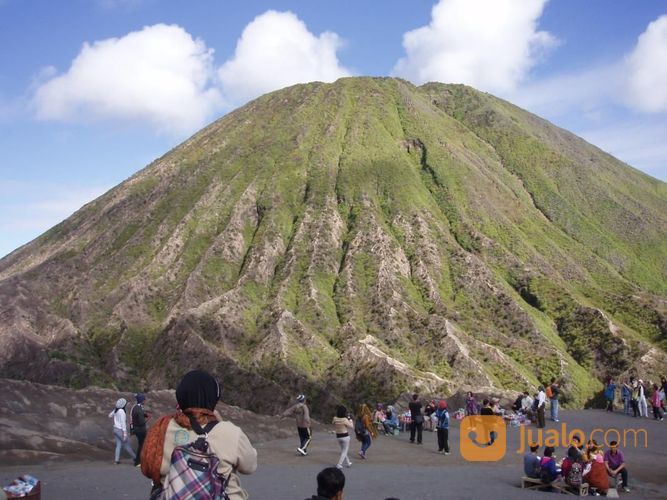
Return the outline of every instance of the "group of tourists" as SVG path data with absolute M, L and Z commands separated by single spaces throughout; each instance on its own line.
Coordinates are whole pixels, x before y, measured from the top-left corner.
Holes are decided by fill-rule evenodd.
M 374 439 L 381 433 L 388 436 L 394 436 L 400 425 L 397 411 L 390 405 L 385 408 L 382 403 L 378 403 L 373 414 L 367 404 L 360 404 L 354 415 L 343 405 L 338 406 L 332 423 L 340 451 L 340 455 L 335 468 L 352 467 L 352 462 L 349 457 L 349 451 L 352 433 L 360 444 L 358 455 L 362 460 L 366 460 L 368 451 Z M 433 400 L 424 405 L 417 394 L 413 394 L 409 404 L 410 416 L 410 443 L 422 444 L 425 421 L 432 422 L 428 429 L 437 431 L 438 451 L 445 454 L 450 454 L 448 438 L 449 418 L 446 401 L 442 399 L 437 403 Z M 306 456 L 308 446 L 311 441 L 310 414 L 305 395 L 301 394 L 297 396 L 296 403 L 280 414 L 281 417 L 294 416 L 296 420 L 297 431 L 300 441 L 296 450 L 299 455 Z
M 238 474 L 250 474 L 257 469 L 257 453 L 246 435 L 238 426 L 223 420 L 215 408 L 220 398 L 220 386 L 213 376 L 201 370 L 194 370 L 185 375 L 176 389 L 177 411 L 161 418 L 147 431 L 147 423 L 152 416 L 144 407 L 146 395 L 136 393 L 127 426 L 127 399 L 119 398 L 109 416 L 113 421 L 113 433 L 116 444 L 114 462 L 119 465 L 121 450 L 125 450 L 146 477 L 152 480 L 151 500 L 166 499 L 176 491 L 186 492 L 205 486 L 225 492 L 230 500 L 247 498 L 247 494 L 241 487 Z M 547 484 L 561 479 L 571 487 L 584 482 L 603 495 L 608 488 L 608 477 L 618 477 L 618 485 L 628 491 L 628 473 L 623 454 L 614 440 L 605 453 L 595 440 L 588 441 L 585 450 L 576 435 L 565 458 L 557 462 L 554 448 L 546 446 L 541 457 L 535 445 L 524 458 L 525 475 L 541 478 Z M 372 413 L 367 404 L 360 404 L 352 414 L 344 405 L 338 406 L 331 422 L 340 451 L 336 466 L 321 472 L 323 480 L 338 484 L 327 498 L 335 498 L 345 482 L 340 469 L 353 466 L 349 454 L 352 434 L 361 445 L 357 455 L 365 461 L 373 441 L 380 433 L 393 437 L 400 426 L 399 414 L 394 406 L 378 403 Z M 449 455 L 449 413 L 446 399 L 430 400 L 425 404 L 415 392 L 408 403 L 410 432 L 409 439 L 410 444 L 422 445 L 424 429 L 437 432 L 438 452 Z M 552 420 L 558 423 L 558 403 L 560 384 L 554 378 L 546 388 L 541 386 L 534 398 L 527 391 L 518 396 L 512 407 L 515 412 L 530 415 L 540 428 L 544 426 L 546 403 L 550 402 Z M 295 418 L 299 442 L 296 452 L 301 456 L 307 456 L 312 437 L 310 412 L 305 394 L 298 394 L 293 405 L 279 415 Z M 641 408 L 642 397 L 646 397 L 644 382 L 630 378 L 621 388 L 626 414 L 631 407 L 636 415 L 648 416 Z M 466 396 L 465 415 L 506 415 L 497 398 L 484 399 L 480 404 L 470 391 Z M 654 384 L 650 399 L 654 409 L 654 417 L 662 419 L 665 379 L 660 387 Z M 606 384 L 606 395 L 613 396 L 617 388 L 610 378 Z M 137 437 L 136 451 L 130 444 L 130 434 Z M 614 410 L 612 398 L 607 410 Z
M 577 488 L 586 482 L 592 494 L 606 496 L 609 489 L 609 478 L 616 479 L 616 487 L 626 492 L 630 491 L 628 485 L 628 471 L 623 452 L 619 449 L 617 441 L 610 441 L 608 450 L 603 453 L 602 447 L 594 440 L 590 439 L 585 448 L 579 439 L 575 434 L 564 458 L 558 462 L 555 447 L 545 446 L 542 457 L 538 455 L 539 445 L 530 445 L 530 451 L 524 455 L 524 474 L 531 478 L 539 479 L 546 485 L 551 485 L 555 482 L 562 481 L 568 486 Z
M 126 409 L 129 402 L 124 398 L 119 398 L 116 402 L 115 406 L 108 416 L 113 419 L 113 431 L 116 444 L 115 451 L 115 458 L 114 462 L 116 465 L 120 464 L 120 455 L 123 448 L 132 457 L 135 466 L 139 466 L 142 448 L 146 436 L 147 430 L 146 424 L 150 417 L 150 412 L 145 410 L 144 405 L 146 398 L 142 392 L 135 394 L 136 403 L 132 408 L 130 414 L 129 433 L 128 429 Z M 136 436 L 137 440 L 137 447 L 136 451 L 133 449 L 129 439 L 130 435 Z
M 651 383 L 645 384 L 643 380 L 632 377 L 628 379 L 624 379 L 618 387 L 612 378 L 608 378 L 605 384 L 604 395 L 606 402 L 606 410 L 610 412 L 614 411 L 614 406 L 616 401 L 619 396 L 623 406 L 624 414 L 636 417 L 644 417 L 648 418 L 652 415 L 655 420 L 663 420 L 666 409 L 667 378 L 662 377 L 660 383 Z M 649 411 L 649 404 L 652 411 L 650 415 Z

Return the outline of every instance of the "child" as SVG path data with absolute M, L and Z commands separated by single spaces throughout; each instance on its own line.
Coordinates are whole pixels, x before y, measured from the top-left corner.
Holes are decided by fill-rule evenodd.
M 435 412 L 435 415 L 437 419 L 437 425 L 438 452 L 448 455 L 450 454 L 448 439 L 449 415 L 447 409 L 447 402 L 443 399 L 439 401 L 438 408 Z

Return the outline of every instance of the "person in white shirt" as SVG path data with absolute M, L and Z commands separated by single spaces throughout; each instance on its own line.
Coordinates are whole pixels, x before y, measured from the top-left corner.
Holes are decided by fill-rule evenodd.
M 544 387 L 540 386 L 538 390 L 538 394 L 537 397 L 538 401 L 537 414 L 537 428 L 545 428 L 545 415 L 546 395 Z
M 109 418 L 113 418 L 114 422 L 113 431 L 116 442 L 115 455 L 114 463 L 118 465 L 120 462 L 120 456 L 121 448 L 124 448 L 132 458 L 134 460 L 136 460 L 136 454 L 132 448 L 128 438 L 127 425 L 127 417 L 125 409 L 127 405 L 126 399 L 121 398 L 116 401 L 114 410 L 109 413 Z

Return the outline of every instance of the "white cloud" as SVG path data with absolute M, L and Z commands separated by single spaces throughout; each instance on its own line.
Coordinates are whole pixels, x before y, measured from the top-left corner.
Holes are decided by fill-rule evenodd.
M 432 10 L 430 24 L 404 34 L 403 41 L 406 57 L 399 60 L 393 71 L 396 75 L 405 77 L 417 83 L 440 81 L 447 83 L 463 83 L 488 91 L 499 92 L 512 90 L 523 80 L 542 52 L 556 45 L 556 38 L 547 32 L 537 30 L 537 24 L 547 0 L 441 0 Z
M 667 119 L 660 117 L 650 120 L 639 118 L 626 120 L 621 123 L 615 123 L 582 131 L 580 134 L 583 138 L 632 166 L 638 168 L 652 176 L 667 182 L 667 143 L 664 139 L 667 135 Z
M 627 95 L 628 103 L 635 109 L 645 112 L 667 112 L 667 15 L 663 15 L 649 24 L 645 32 L 640 35 L 636 47 L 627 59 Z
M 180 26 L 159 24 L 126 35 L 121 38 L 113 38 L 84 45 L 66 73 L 52 78 L 38 86 L 33 99 L 37 117 L 45 120 L 82 121 L 108 119 L 147 122 L 161 131 L 180 133 L 192 132 L 204 124 L 222 103 L 219 90 L 209 85 L 213 76 L 212 53 L 201 40 L 196 40 Z
M 513 91 L 507 92 L 501 95 L 513 103 L 539 115 L 552 119 L 572 113 L 583 114 L 590 118 L 604 114 L 604 110 L 623 93 L 623 81 L 617 76 L 623 73 L 623 64 L 610 64 L 596 66 L 582 72 L 557 75 L 544 79 L 525 83 Z
M 311 33 L 306 26 L 295 14 L 288 12 L 267 11 L 256 18 L 246 26 L 237 43 L 233 58 L 223 64 L 219 71 L 219 77 L 224 87 L 225 96 L 235 103 L 241 103 L 264 93 L 294 84 L 318 80 L 328 82 L 350 75 L 349 71 L 340 64 L 337 58 L 337 51 L 341 46 L 341 39 L 334 32 L 325 32 L 317 36 Z

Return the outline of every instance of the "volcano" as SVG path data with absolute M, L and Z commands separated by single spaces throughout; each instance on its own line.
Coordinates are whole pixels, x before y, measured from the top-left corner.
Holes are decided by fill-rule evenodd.
M 499 391 L 530 390 L 553 376 L 563 381 L 564 403 L 579 407 L 601 390 L 603 377 L 634 374 L 651 380 L 667 362 L 667 185 L 632 168 L 572 134 L 505 101 L 466 86 L 431 83 L 419 87 L 394 78 L 345 78 L 336 82 L 298 85 L 267 94 L 224 116 L 44 234 L 0 260 L 0 377 L 79 387 L 91 385 L 149 389 L 172 388 L 186 371 L 200 366 L 215 373 L 222 379 L 224 400 L 257 411 L 272 412 L 298 391 L 307 393 L 316 407 L 339 401 L 392 400 L 405 391 L 444 394 L 487 388 Z

